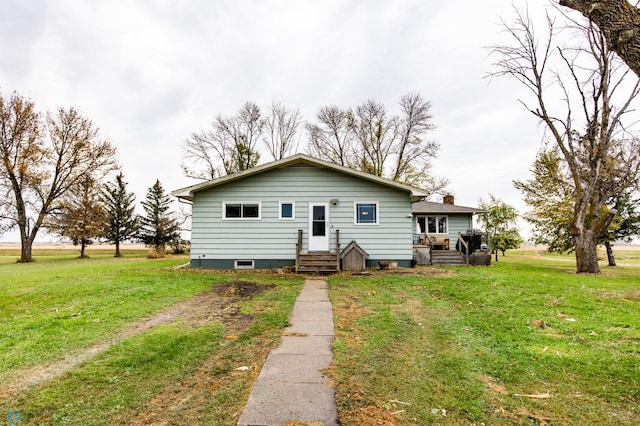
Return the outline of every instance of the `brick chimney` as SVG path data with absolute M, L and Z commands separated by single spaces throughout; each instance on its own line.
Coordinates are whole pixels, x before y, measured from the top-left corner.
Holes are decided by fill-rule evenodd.
M 443 198 L 443 203 L 445 204 L 454 205 L 454 202 L 455 200 L 453 195 L 445 195 Z

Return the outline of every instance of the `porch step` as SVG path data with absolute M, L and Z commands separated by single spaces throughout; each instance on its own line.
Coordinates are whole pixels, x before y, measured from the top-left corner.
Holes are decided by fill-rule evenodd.
M 322 252 L 317 253 L 301 253 L 299 256 L 299 261 L 297 271 L 298 273 L 309 274 L 333 274 L 338 272 L 337 261 L 338 263 L 338 257 L 336 253 Z
M 453 250 L 431 250 L 431 265 L 448 266 L 465 266 L 466 262 L 463 254 L 457 251 Z

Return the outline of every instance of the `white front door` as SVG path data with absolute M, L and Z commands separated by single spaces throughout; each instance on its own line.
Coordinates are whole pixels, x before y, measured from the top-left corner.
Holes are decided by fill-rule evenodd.
M 308 251 L 329 251 L 329 207 L 327 203 L 309 203 L 309 236 Z

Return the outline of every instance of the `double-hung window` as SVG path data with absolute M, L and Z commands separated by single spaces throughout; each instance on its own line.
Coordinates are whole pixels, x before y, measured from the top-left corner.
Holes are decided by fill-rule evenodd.
M 261 220 L 261 202 L 223 202 L 223 219 L 230 220 Z
M 354 223 L 357 225 L 379 225 L 379 207 L 378 202 L 354 202 Z

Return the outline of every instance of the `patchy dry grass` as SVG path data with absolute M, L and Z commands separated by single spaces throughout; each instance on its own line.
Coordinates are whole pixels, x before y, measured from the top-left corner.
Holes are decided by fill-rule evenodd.
M 416 425 L 427 424 L 571 424 L 634 425 L 640 423 L 640 308 L 636 296 L 640 290 L 640 267 L 606 268 L 600 276 L 579 276 L 573 273 L 574 264 L 571 258 L 554 256 L 552 260 L 509 256 L 490 267 L 447 269 L 445 273 L 419 271 L 416 275 L 376 273 L 368 277 L 335 277 L 330 280 L 336 323 L 335 362 L 332 372 L 336 381 L 340 420 L 344 425 L 372 424 Z

